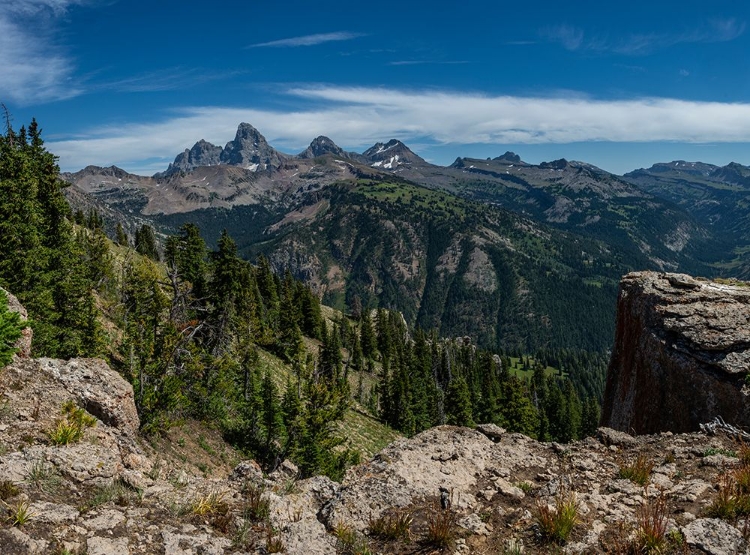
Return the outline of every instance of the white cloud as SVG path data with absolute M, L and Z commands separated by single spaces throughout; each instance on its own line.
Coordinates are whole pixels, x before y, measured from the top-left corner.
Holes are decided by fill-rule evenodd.
M 635 56 L 649 54 L 655 51 L 680 44 L 729 42 L 738 38 L 743 34 L 746 28 L 746 23 L 735 18 L 709 20 L 699 26 L 679 32 L 661 33 L 657 32 L 643 33 L 633 33 L 617 38 L 613 38 L 599 34 L 592 36 L 587 36 L 583 29 L 565 24 L 545 28 L 540 31 L 541 35 L 550 41 L 561 44 L 565 49 L 573 51 L 612 52 L 619 54 Z
M 365 35 L 360 33 L 344 32 L 333 32 L 329 33 L 314 34 L 283 39 L 250 45 L 248 48 L 264 47 L 289 47 L 312 46 L 328 42 L 343 41 L 354 39 Z
M 23 104 L 67 98 L 79 95 L 83 92 L 81 88 L 71 82 L 73 71 L 73 63 L 68 57 L 60 53 L 62 50 L 55 40 L 55 22 L 70 6 L 86 4 L 88 0 L 6 0 L 0 4 L 0 65 L 2 72 L 0 79 L 0 98 Z
M 144 160 L 162 159 L 164 163 L 202 138 L 221 145 L 231 139 L 239 122 L 249 122 L 259 129 L 275 147 L 288 152 L 300 152 L 316 135 L 326 135 L 345 148 L 365 148 L 375 142 L 395 138 L 410 142 L 441 144 L 556 144 L 598 141 L 623 142 L 750 142 L 750 104 L 689 101 L 665 98 L 647 98 L 627 100 L 598 100 L 571 95 L 548 98 L 486 95 L 439 91 L 409 91 L 375 88 L 351 88 L 331 86 L 308 86 L 286 90 L 287 95 L 314 102 L 315 107 L 285 112 L 250 108 L 201 107 L 187 109 L 164 121 L 90 130 L 86 137 L 49 143 L 50 150 L 59 155 L 64 168 L 74 170 L 89 164 L 103 165 L 116 164 L 132 171 L 145 169 Z

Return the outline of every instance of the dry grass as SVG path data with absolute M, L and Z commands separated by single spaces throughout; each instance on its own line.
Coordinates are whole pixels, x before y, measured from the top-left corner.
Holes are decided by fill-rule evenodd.
M 429 546 L 442 549 L 451 547 L 454 543 L 457 535 L 456 523 L 457 525 L 457 515 L 453 510 L 449 509 L 444 510 L 435 502 L 431 511 L 427 516 L 427 530 L 423 540 L 425 544 Z
M 560 544 L 564 544 L 578 521 L 578 504 L 574 493 L 560 492 L 555 498 L 554 506 L 541 502 L 537 503 L 537 521 L 543 538 L 548 542 Z
M 645 487 L 649 483 L 651 474 L 655 464 L 652 460 L 648 459 L 644 454 L 639 454 L 633 462 L 620 468 L 619 475 L 622 478 L 628 479 L 637 484 Z
M 370 535 L 384 541 L 390 541 L 410 538 L 410 529 L 413 522 L 413 517 L 410 512 L 402 511 L 386 512 L 376 519 L 370 518 L 368 526 L 368 531 Z

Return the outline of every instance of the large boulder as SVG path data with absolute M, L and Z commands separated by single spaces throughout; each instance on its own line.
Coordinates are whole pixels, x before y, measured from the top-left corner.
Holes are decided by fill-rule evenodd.
M 631 433 L 644 434 L 666 431 L 685 432 L 698 430 L 700 424 L 708 422 L 719 416 L 729 423 L 750 428 L 750 405 L 746 378 L 750 370 L 750 286 L 742 283 L 727 284 L 695 279 L 685 275 L 648 272 L 634 272 L 623 277 L 620 288 L 615 343 L 609 367 L 602 413 L 602 425 Z

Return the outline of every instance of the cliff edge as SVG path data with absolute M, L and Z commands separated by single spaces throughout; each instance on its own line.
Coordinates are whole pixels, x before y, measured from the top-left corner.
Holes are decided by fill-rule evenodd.
M 728 423 L 750 429 L 750 390 L 746 379 L 750 370 L 750 285 L 739 282 L 729 284 L 696 279 L 686 275 L 649 272 L 637 272 L 626 275 L 621 281 L 617 313 L 616 337 L 608 373 L 602 412 L 602 425 L 640 435 L 666 431 L 679 432 L 697 431 L 700 425 L 720 416 Z

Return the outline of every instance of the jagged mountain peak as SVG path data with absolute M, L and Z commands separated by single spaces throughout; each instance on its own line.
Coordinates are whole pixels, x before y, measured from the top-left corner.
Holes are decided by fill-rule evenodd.
M 399 166 L 406 164 L 426 164 L 425 160 L 418 156 L 399 140 L 392 139 L 386 143 L 378 142 L 362 154 L 367 163 L 373 167 L 388 169 L 394 169 Z
M 252 171 L 256 171 L 277 168 L 282 164 L 286 157 L 269 145 L 264 136 L 255 128 L 251 124 L 243 122 L 238 127 L 235 139 L 227 143 L 220 157 L 222 163 L 232 165 L 241 166 Z
M 321 135 L 315 138 L 310 144 L 306 150 L 299 154 L 299 157 L 307 159 L 322 156 L 328 154 L 345 158 L 349 158 L 349 155 L 329 138 Z
M 190 171 L 197 167 L 216 165 L 221 163 L 222 148 L 202 139 L 201 139 L 190 149 L 186 149 L 181 153 L 177 155 L 173 163 L 171 163 L 166 171 L 161 174 L 157 174 L 157 176 L 166 176 L 183 171 L 185 172 Z
M 521 157 L 515 153 L 507 150 L 504 154 L 493 159 L 493 160 L 498 161 L 513 163 L 522 163 Z

